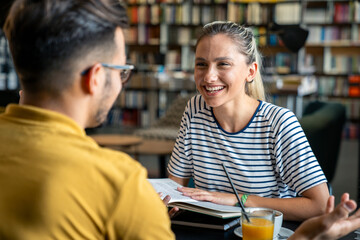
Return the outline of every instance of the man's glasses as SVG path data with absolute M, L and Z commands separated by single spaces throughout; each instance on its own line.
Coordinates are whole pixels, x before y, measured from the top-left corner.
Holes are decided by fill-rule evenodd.
M 120 76 L 122 84 L 125 84 L 129 79 L 131 74 L 131 70 L 134 69 L 134 65 L 115 65 L 111 64 L 101 63 L 101 64 L 103 67 L 117 70 L 121 70 L 120 72 Z
M 120 70 L 120 76 L 122 84 L 125 84 L 129 79 L 131 74 L 131 70 L 134 69 L 134 65 L 115 65 L 111 64 L 101 63 L 101 64 L 103 67 L 117 70 Z M 83 75 L 84 75 L 88 73 L 89 69 L 87 69 L 80 74 Z

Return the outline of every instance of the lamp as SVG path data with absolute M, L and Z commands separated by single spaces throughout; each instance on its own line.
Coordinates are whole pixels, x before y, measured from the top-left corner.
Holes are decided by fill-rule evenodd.
M 279 36 L 286 48 L 295 53 L 299 51 L 299 49 L 303 47 L 309 34 L 309 31 L 300 27 L 299 25 L 281 25 L 274 23 L 270 23 L 270 25 L 268 29 Z

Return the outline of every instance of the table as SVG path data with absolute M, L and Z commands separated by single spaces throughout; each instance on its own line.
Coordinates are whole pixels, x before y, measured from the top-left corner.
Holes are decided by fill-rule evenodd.
M 150 139 L 143 138 L 135 135 L 111 134 L 93 134 L 95 135 L 88 135 L 93 138 L 100 146 L 112 148 L 113 149 L 122 151 L 134 156 L 134 158 L 138 160 L 140 155 L 157 155 L 159 160 L 159 170 L 161 178 L 167 178 L 166 165 L 166 157 L 171 155 L 175 142 L 174 140 Z
M 123 149 L 126 153 L 134 155 L 135 158 L 138 159 L 139 155 L 157 155 L 159 160 L 159 165 L 160 177 L 163 178 L 167 177 L 166 168 L 166 157 L 171 155 L 175 142 L 174 140 L 170 140 L 148 139 L 143 139 L 143 140 L 140 144 L 131 146 L 126 149 Z
M 171 225 L 172 229 L 175 234 L 177 240 L 223 240 L 221 239 L 228 240 L 237 240 L 242 239 L 234 234 L 235 226 L 227 231 L 218 230 L 201 228 L 183 226 L 175 225 Z M 283 227 L 290 229 L 294 231 L 302 223 L 291 221 L 283 221 Z M 339 239 L 344 240 L 354 240 L 357 235 L 353 232 Z
M 195 239 L 202 240 L 221 239 L 232 240 L 237 240 L 242 239 L 233 233 L 236 227 L 231 228 L 227 231 L 225 231 L 209 229 L 202 228 L 188 227 L 176 225 L 172 225 L 172 230 L 174 231 L 177 240 L 197 240 Z M 297 228 L 300 224 L 299 222 L 288 221 L 284 221 L 282 226 L 289 229 L 293 230 Z
M 132 135 L 112 134 L 98 134 L 94 135 L 89 135 L 101 146 L 115 148 L 119 147 L 121 148 L 125 148 L 133 146 L 140 144 L 143 140 L 141 137 L 136 136 Z

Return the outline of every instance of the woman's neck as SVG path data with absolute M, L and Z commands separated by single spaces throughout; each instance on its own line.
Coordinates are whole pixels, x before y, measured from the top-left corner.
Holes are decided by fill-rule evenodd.
M 247 96 L 240 101 L 235 102 L 231 102 L 219 107 L 213 108 L 213 112 L 217 121 L 224 130 L 231 133 L 239 132 L 241 130 L 249 123 L 253 116 L 259 104 L 259 101 L 253 98 Z

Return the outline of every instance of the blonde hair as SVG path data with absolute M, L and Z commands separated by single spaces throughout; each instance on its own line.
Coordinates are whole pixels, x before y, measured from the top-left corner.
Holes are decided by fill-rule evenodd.
M 249 65 L 255 62 L 258 66 L 257 72 L 255 78 L 250 82 L 246 82 L 245 88 L 246 94 L 256 99 L 265 101 L 266 100 L 264 88 L 260 71 L 261 67 L 261 56 L 258 51 L 255 38 L 253 33 L 251 29 L 237 24 L 232 22 L 219 21 L 215 21 L 204 26 L 200 35 L 197 41 L 196 47 L 202 38 L 208 36 L 213 36 L 219 34 L 223 34 L 227 36 L 233 40 L 237 44 L 239 52 L 245 56 L 247 61 L 245 62 Z

